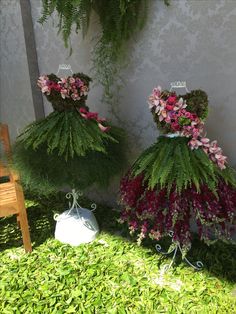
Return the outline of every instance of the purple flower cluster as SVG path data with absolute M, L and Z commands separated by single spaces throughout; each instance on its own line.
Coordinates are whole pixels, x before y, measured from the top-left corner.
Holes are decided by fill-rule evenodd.
M 202 185 L 199 192 L 194 185 L 178 194 L 174 186 L 169 194 L 166 189 L 157 190 L 159 189 L 149 190 L 142 174 L 134 178 L 130 172 L 122 179 L 120 190 L 121 194 L 121 200 L 124 207 L 120 218 L 121 223 L 127 222 L 131 232 L 136 231 L 139 235 L 139 240 L 147 236 L 157 240 L 164 236 L 168 235 L 172 230 L 173 234 L 173 241 L 179 243 L 183 248 L 188 249 L 191 245 L 191 235 L 190 230 L 192 221 L 196 221 L 199 237 L 207 243 L 214 238 L 229 240 L 234 230 L 234 226 L 236 217 L 236 189 L 222 180 L 218 182 L 217 195 L 212 192 L 206 185 Z

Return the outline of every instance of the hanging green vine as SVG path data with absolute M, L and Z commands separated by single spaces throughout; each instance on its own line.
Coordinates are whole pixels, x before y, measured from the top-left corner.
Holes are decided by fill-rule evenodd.
M 112 99 L 112 94 L 111 89 L 119 71 L 119 65 L 125 54 L 124 43 L 134 35 L 139 30 L 144 26 L 146 20 L 148 0 L 61 0 L 42 0 L 43 6 L 42 16 L 38 21 L 43 24 L 55 10 L 59 17 L 59 22 L 57 26 L 59 33 L 61 33 L 64 41 L 65 47 L 70 48 L 70 53 L 72 53 L 70 38 L 74 25 L 76 33 L 81 30 L 84 36 L 88 29 L 92 11 L 95 11 L 99 18 L 100 23 L 102 27 L 102 32 L 94 49 L 93 54 L 93 61 L 97 80 L 104 86 L 104 95 L 106 100 Z M 166 5 L 169 5 L 169 0 L 163 0 Z

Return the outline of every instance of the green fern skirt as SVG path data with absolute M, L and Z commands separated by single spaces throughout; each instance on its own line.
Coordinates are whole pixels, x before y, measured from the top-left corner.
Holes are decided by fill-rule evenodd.
M 174 187 L 179 192 L 193 185 L 199 190 L 200 186 L 205 184 L 214 192 L 220 178 L 222 178 L 236 187 L 235 171 L 228 166 L 226 169 L 222 170 L 214 163 L 209 158 L 207 154 L 201 149 L 191 150 L 188 145 L 189 139 L 185 137 L 176 137 L 172 138 L 164 136 L 160 136 L 155 144 L 143 152 L 133 165 L 132 170 L 133 177 L 143 173 L 144 175 L 144 179 L 147 183 L 149 188 L 152 189 L 156 187 L 161 189 L 166 188 L 168 192 Z
M 13 166 L 19 171 L 23 185 L 30 190 L 42 194 L 49 194 L 63 187 L 67 186 L 75 188 L 84 189 L 94 184 L 101 186 L 107 186 L 111 178 L 119 173 L 125 165 L 124 147 L 125 135 L 122 129 L 112 126 L 108 132 L 102 132 L 99 128 L 97 122 L 93 120 L 87 120 L 81 117 L 77 112 L 71 111 L 58 112 L 54 111 L 47 118 L 30 124 L 18 138 L 13 149 Z

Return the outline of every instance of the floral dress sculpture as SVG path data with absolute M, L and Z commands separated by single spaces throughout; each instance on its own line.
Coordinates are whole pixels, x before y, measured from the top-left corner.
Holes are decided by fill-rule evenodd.
M 89 84 L 91 80 L 88 76 L 81 73 L 77 73 L 67 77 L 60 78 L 53 74 L 41 76 L 38 81 L 38 85 L 42 92 L 51 103 L 54 111 L 44 119 L 34 122 L 27 127 L 18 138 L 14 150 L 14 160 L 15 166 L 21 173 L 22 180 L 26 187 L 43 194 L 47 194 L 66 186 L 83 189 L 93 184 L 97 184 L 103 186 L 107 185 L 111 177 L 119 173 L 125 161 L 122 146 L 124 142 L 124 132 L 120 129 L 113 126 L 109 126 L 105 119 L 99 118 L 97 112 L 90 112 L 86 104 L 87 95 L 89 90 Z
M 120 221 L 122 223 L 127 222 L 131 232 L 137 233 L 139 241 L 148 236 L 156 240 L 171 233 L 173 245 L 178 245 L 183 253 L 188 251 L 191 246 L 191 235 L 190 231 L 192 222 L 195 221 L 200 239 L 208 243 L 216 239 L 230 240 L 236 221 L 236 182 L 234 170 L 227 165 L 227 161 L 216 141 L 211 141 L 204 136 L 203 125 L 208 113 L 208 101 L 207 94 L 201 90 L 194 90 L 180 97 L 175 92 L 163 91 L 158 87 L 153 90 L 148 102 L 156 124 L 162 133 L 154 144 L 143 152 L 121 182 L 120 190 L 123 209 Z

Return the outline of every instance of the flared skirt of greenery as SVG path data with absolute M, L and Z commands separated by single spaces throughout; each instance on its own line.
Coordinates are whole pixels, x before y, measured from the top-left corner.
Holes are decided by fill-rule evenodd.
M 35 122 L 28 126 L 25 130 L 18 138 L 13 150 L 13 165 L 20 173 L 23 185 L 28 189 L 44 195 L 54 192 L 63 187 L 68 186 L 71 188 L 76 188 L 85 189 L 93 184 L 97 184 L 101 186 L 107 186 L 111 177 L 118 174 L 122 169 L 125 163 L 124 150 L 125 135 L 123 130 L 112 126 L 108 132 L 103 132 L 99 129 L 97 121 L 91 120 L 87 120 L 81 117 L 78 112 L 72 111 L 65 111 L 63 112 L 53 112 L 46 118 L 38 122 Z

